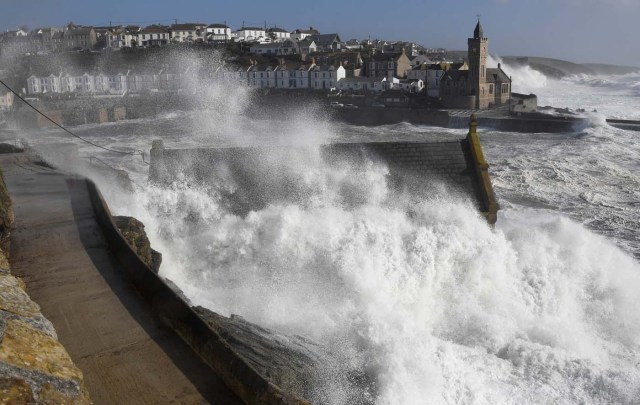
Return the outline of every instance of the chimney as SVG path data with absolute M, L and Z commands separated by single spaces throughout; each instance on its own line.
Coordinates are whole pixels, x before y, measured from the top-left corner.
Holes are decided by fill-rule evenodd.
M 498 63 L 498 69 L 501 69 L 501 63 Z

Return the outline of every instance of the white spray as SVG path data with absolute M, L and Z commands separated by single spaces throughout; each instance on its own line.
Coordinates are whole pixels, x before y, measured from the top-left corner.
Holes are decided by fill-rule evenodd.
M 142 186 L 133 198 L 109 197 L 114 211 L 136 216 L 145 223 L 153 245 L 165 255 L 161 274 L 175 281 L 193 301 L 222 314 L 236 313 L 258 324 L 289 333 L 305 335 L 338 350 L 351 366 L 376 373 L 376 404 L 473 403 L 635 403 L 640 396 L 640 315 L 637 311 L 640 267 L 636 261 L 607 240 L 556 214 L 514 207 L 501 211 L 497 229 L 492 231 L 469 203 L 450 197 L 444 188 L 436 190 L 433 197 L 418 201 L 408 195 L 397 195 L 386 185 L 387 168 L 372 164 L 365 168 L 328 167 L 312 152 L 291 160 L 290 171 L 298 174 L 295 182 L 309 191 L 304 198 L 270 204 L 241 218 L 223 208 L 216 190 L 192 187 L 179 179 L 169 187 Z M 169 146 L 205 141 L 218 143 L 240 138 L 250 142 L 275 136 L 296 138 L 301 131 L 316 140 L 335 136 L 329 126 L 302 119 L 286 126 L 238 117 L 243 102 L 218 117 L 203 121 L 203 114 L 191 113 L 185 117 L 197 136 L 182 140 L 183 133 L 167 136 Z M 349 393 L 338 390 L 319 392 L 317 402 L 343 404 Z M 197 124 L 208 123 L 209 128 L 197 130 Z

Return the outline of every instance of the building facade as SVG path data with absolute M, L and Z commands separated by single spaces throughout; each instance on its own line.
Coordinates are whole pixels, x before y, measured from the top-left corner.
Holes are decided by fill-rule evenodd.
M 393 77 L 404 78 L 411 69 L 411 61 L 407 56 L 404 49 L 398 54 L 376 53 L 366 62 L 366 72 L 368 77 L 385 77 L 389 78 Z
M 212 24 L 207 27 L 205 31 L 206 33 L 206 37 L 207 41 L 212 42 L 223 42 L 231 40 L 232 36 L 231 35 L 231 29 L 225 24 Z

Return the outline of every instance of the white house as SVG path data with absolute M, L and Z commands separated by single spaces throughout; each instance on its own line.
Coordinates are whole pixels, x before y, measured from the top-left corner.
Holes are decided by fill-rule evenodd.
M 154 27 L 147 27 L 139 32 L 137 35 L 137 45 L 145 47 L 158 46 L 162 46 L 168 44 L 170 35 L 168 30 L 160 28 Z
M 250 53 L 258 54 L 263 55 L 261 54 L 268 55 L 280 55 L 282 51 L 282 44 L 278 43 L 270 43 L 262 44 L 259 43 L 250 45 Z
M 156 83 L 156 76 L 152 74 L 140 73 L 129 73 L 127 79 L 128 91 L 132 93 L 137 93 L 145 91 L 149 91 L 153 89 L 157 89 L 159 87 Z
M 126 73 L 119 73 L 113 76 L 109 76 L 109 92 L 117 94 L 123 94 L 128 91 L 128 82 L 127 75 L 128 77 L 128 72 Z
M 262 70 L 256 66 L 252 66 L 248 68 L 245 74 L 246 80 L 249 86 L 258 88 L 275 87 L 283 89 L 307 89 L 311 87 L 310 75 L 310 71 L 315 65 L 306 66 L 302 65 L 296 68 L 290 69 L 283 65 L 274 68 L 268 67 Z M 325 75 L 325 81 L 329 80 Z
M 273 40 L 275 42 L 282 42 L 286 40 L 287 39 L 291 38 L 291 33 L 281 28 L 275 27 L 273 28 L 269 28 L 267 31 L 267 36 Z
M 386 90 L 390 85 L 393 86 L 395 81 L 400 81 L 393 77 L 390 84 L 387 78 L 388 77 L 367 77 L 361 76 L 357 77 L 343 78 L 338 81 L 337 88 L 342 91 L 361 92 L 380 92 Z
M 235 40 L 239 42 L 248 41 L 254 41 L 263 42 L 267 37 L 265 29 L 257 27 L 243 27 L 235 32 Z
M 268 67 L 261 69 L 256 66 L 252 66 L 247 72 L 248 82 L 249 86 L 259 88 L 271 88 L 276 87 L 276 73 L 272 67 Z
M 13 31 L 7 31 L 5 34 L 5 35 L 18 37 L 24 37 L 28 36 L 28 32 L 24 30 L 20 29 Z
M 55 93 L 61 93 L 60 78 L 52 73 L 51 75 L 45 77 L 39 78 L 34 75 L 30 76 L 27 80 L 27 92 L 30 94 Z
M 310 71 L 310 82 L 311 88 L 318 90 L 328 90 L 336 88 L 338 81 L 346 77 L 346 72 L 343 66 L 336 68 L 333 66 L 322 66 L 314 65 Z
M 290 88 L 297 88 L 302 89 L 310 87 L 310 70 L 316 65 L 312 65 L 308 66 L 302 65 L 296 69 L 291 72 L 290 77 L 291 79 L 290 84 Z
M 85 72 L 83 75 L 75 75 L 67 73 L 64 73 L 59 76 L 60 86 L 59 92 L 64 93 L 93 93 L 97 91 L 105 91 L 105 86 L 108 90 L 108 79 L 103 74 L 96 76 Z M 98 86 L 96 86 L 96 78 L 98 78 Z
M 224 41 L 228 41 L 232 39 L 231 33 L 231 29 L 225 24 L 211 24 L 205 29 L 205 33 L 207 41 L 220 42 Z
M 171 41 L 178 42 L 190 42 L 203 41 L 205 32 L 207 25 L 198 23 L 188 23 L 184 24 L 174 24 L 169 28 Z
M 275 78 L 275 88 L 282 88 L 287 89 L 291 87 L 291 83 L 290 79 L 291 73 L 285 65 L 281 65 L 274 68 Z
M 63 93 L 68 93 L 75 92 L 76 89 L 75 84 L 75 80 L 74 76 L 68 73 L 64 73 L 59 76 L 60 86 L 60 92 Z
M 132 42 L 136 44 L 137 38 L 137 33 L 124 30 L 116 30 L 118 31 L 109 32 L 107 35 L 107 47 L 118 49 L 126 47 L 132 47 Z
M 99 74 L 95 76 L 94 77 L 94 88 L 96 92 L 105 93 L 109 92 L 109 76 L 106 75 L 102 73 Z
M 312 27 L 311 26 L 308 30 L 302 29 L 297 29 L 293 32 L 290 33 L 290 37 L 293 39 L 298 40 L 303 40 L 308 37 L 312 35 L 316 35 L 320 34 L 320 32 Z

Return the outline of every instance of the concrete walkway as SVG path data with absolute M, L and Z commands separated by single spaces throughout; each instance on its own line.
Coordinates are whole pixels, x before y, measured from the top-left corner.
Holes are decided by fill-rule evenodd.
M 83 371 L 86 385 L 95 404 L 237 404 L 241 403 L 187 345 L 171 330 L 165 327 L 119 269 L 119 264 L 109 252 L 100 228 L 97 223 L 84 181 L 35 164 L 24 154 L 0 154 L 0 164 L 13 202 L 15 221 L 11 236 L 11 262 L 13 274 L 24 279 L 31 298 L 41 306 L 42 312 L 55 326 L 60 340 L 78 367 Z

